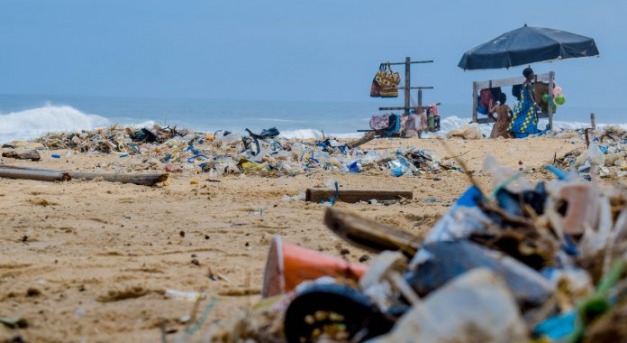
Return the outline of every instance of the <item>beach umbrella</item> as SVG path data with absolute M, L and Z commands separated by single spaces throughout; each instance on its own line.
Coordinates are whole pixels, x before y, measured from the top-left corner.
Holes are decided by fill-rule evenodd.
M 467 70 L 508 68 L 532 63 L 572 58 L 597 56 L 599 53 L 594 39 L 569 32 L 548 28 L 530 27 L 526 25 L 521 28 L 513 30 L 503 34 L 464 53 L 458 65 L 462 69 Z

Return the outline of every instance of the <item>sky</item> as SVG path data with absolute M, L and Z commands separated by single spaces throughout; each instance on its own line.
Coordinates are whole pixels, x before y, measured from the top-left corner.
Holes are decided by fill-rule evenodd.
M 385 1 L 363 0 L 228 0 L 0 0 L 0 94 L 64 95 L 319 101 L 376 101 L 369 98 L 370 83 L 381 61 L 403 62 L 407 56 L 414 60 L 435 60 L 432 64 L 412 65 L 412 86 L 435 86 L 424 93 L 425 101 L 458 104 L 471 103 L 472 80 L 519 76 L 524 67 L 485 71 L 464 71 L 456 66 L 464 52 L 503 33 L 525 25 L 555 28 L 594 38 L 601 54 L 598 58 L 573 59 L 532 65 L 537 74 L 554 70 L 568 102 L 574 105 L 624 107 L 627 46 L 627 1 L 615 0 L 488 1 L 482 0 Z M 394 66 L 395 70 L 404 73 L 402 66 Z M 398 105 L 398 98 L 389 105 Z

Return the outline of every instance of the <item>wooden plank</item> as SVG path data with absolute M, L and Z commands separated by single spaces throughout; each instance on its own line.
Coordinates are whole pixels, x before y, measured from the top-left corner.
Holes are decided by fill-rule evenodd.
M 521 76 L 522 77 L 515 77 L 499 79 L 479 81 L 475 81 L 477 89 L 492 88 L 496 87 L 511 86 L 518 84 L 522 84 L 525 82 L 525 78 Z M 535 82 L 541 81 L 542 82 L 549 82 L 551 77 L 551 72 L 549 73 L 537 74 Z
M 336 200 L 348 203 L 354 203 L 362 201 L 368 201 L 374 199 L 381 201 L 388 200 L 412 199 L 414 194 L 410 191 L 395 191 L 373 190 L 340 190 Z M 335 195 L 335 191 L 331 189 L 310 189 L 312 188 L 306 190 L 306 201 L 314 202 L 318 203 L 323 201 L 327 201 L 330 197 Z
M 95 179 L 100 178 L 106 181 L 113 182 L 130 183 L 139 185 L 152 186 L 160 182 L 165 182 L 168 178 L 168 173 L 150 174 L 122 174 L 100 173 L 71 172 L 70 174 L 73 179 L 78 179 L 91 180 Z
M 385 250 L 399 250 L 409 257 L 412 257 L 420 247 L 422 243 L 421 239 L 413 235 L 396 228 L 388 226 L 366 218 L 359 216 L 348 211 L 336 208 L 328 208 L 325 214 L 325 223 L 327 227 L 337 235 L 346 241 L 358 247 L 378 253 Z
M 432 86 L 413 86 L 409 88 L 415 90 L 415 89 L 419 90 L 428 89 L 434 89 L 434 87 Z M 403 85 L 402 87 L 398 87 L 399 90 L 405 89 L 405 87 Z
M 433 60 L 424 60 L 420 61 L 411 61 L 410 64 L 417 64 L 428 63 L 432 63 L 435 61 Z M 392 62 L 394 63 L 390 63 L 390 65 L 403 65 L 407 62 Z
M 404 110 L 405 108 L 406 107 L 398 106 L 393 106 L 389 107 L 378 107 L 379 111 L 394 110 Z

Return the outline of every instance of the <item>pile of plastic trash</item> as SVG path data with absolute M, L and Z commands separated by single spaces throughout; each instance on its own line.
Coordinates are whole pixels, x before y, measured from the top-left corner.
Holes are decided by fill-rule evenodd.
M 622 177 L 627 176 L 627 132 L 621 129 L 614 127 L 607 127 L 597 135 L 590 137 L 588 133 L 584 131 L 580 133 L 585 136 L 587 148 L 584 150 L 576 149 L 561 157 L 556 161 L 561 169 L 570 170 L 581 174 L 589 179 L 591 174 L 603 177 Z
M 627 342 L 627 328 L 624 324 L 627 314 L 627 191 L 621 187 L 603 187 L 595 179 L 591 182 L 550 165 L 546 168 L 557 176 L 555 180 L 532 184 L 524 178 L 524 173 L 503 168 L 488 160 L 485 168 L 494 174 L 492 190 L 470 187 L 414 251 L 381 251 L 368 266 L 349 263 L 341 259 L 275 241 L 268 256 L 261 302 L 235 324 L 236 330 L 212 330 L 213 341 L 300 342 Z
M 325 171 L 345 173 L 359 173 L 370 170 L 385 170 L 394 176 L 409 175 L 416 175 L 422 172 L 439 172 L 443 170 L 460 170 L 454 163 L 442 163 L 429 151 L 412 148 L 383 152 L 374 150 L 364 151 L 357 147 L 352 149 L 332 138 L 328 138 L 314 142 L 302 140 L 282 138 L 275 128 L 256 134 L 247 129 L 248 134 L 242 134 L 226 131 L 218 131 L 212 134 L 194 132 L 155 125 L 154 128 L 133 129 L 126 127 L 115 126 L 108 129 L 70 133 L 52 133 L 36 140 L 49 150 L 63 150 L 88 153 L 117 153 L 122 157 L 137 155 L 145 158 L 145 165 L 136 165 L 137 168 L 146 168 L 146 165 L 153 169 L 182 170 L 191 169 L 217 176 L 228 174 L 250 174 L 266 176 L 289 176 Z

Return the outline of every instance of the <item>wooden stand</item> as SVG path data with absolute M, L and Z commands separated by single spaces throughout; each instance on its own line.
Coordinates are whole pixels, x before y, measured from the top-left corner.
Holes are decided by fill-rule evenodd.
M 411 109 L 410 102 L 410 89 L 418 89 L 418 106 L 422 108 L 422 89 L 431 89 L 435 88 L 431 86 L 427 86 L 411 87 L 411 65 L 414 64 L 433 63 L 433 60 L 415 61 L 411 61 L 410 57 L 406 57 L 405 62 L 398 62 L 390 63 L 390 65 L 404 65 L 405 69 L 404 86 L 398 88 L 404 90 L 404 106 L 400 107 L 380 107 L 379 109 L 380 111 L 391 110 L 403 110 L 405 115 L 409 114 Z
M 479 92 L 481 89 L 516 85 L 525 83 L 525 77 L 514 77 L 512 78 L 508 78 L 473 82 L 472 100 L 473 99 L 472 121 L 478 123 L 487 123 L 492 121 L 488 118 L 484 118 L 478 119 L 478 111 L 477 113 Z M 547 82 L 549 86 L 548 92 L 552 95 L 553 86 L 555 78 L 555 74 L 552 70 L 550 73 L 536 74 L 535 82 L 541 81 L 542 82 Z M 549 104 L 548 109 L 548 113 L 539 113 L 537 118 L 549 118 L 549 128 L 553 128 L 553 110 L 551 105 Z

